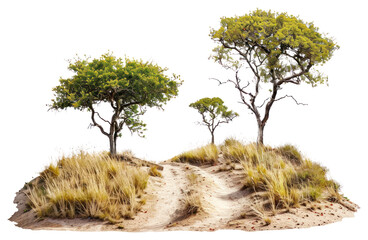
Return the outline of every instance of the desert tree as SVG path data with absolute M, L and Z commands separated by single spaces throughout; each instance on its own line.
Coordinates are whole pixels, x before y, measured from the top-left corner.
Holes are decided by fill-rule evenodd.
M 224 104 L 223 99 L 216 97 L 212 98 L 202 98 L 197 101 L 190 104 L 189 106 L 195 109 L 200 113 L 202 118 L 202 122 L 198 122 L 207 127 L 211 134 L 211 143 L 214 144 L 214 132 L 219 125 L 224 123 L 228 123 L 238 116 L 238 113 L 232 111 L 227 108 Z
M 240 95 L 241 103 L 245 105 L 256 118 L 258 129 L 257 144 L 263 144 L 264 129 L 270 115 L 270 111 L 274 103 L 283 99 L 290 98 L 298 104 L 303 104 L 296 100 L 292 94 L 278 94 L 285 84 L 299 85 L 303 82 L 309 84 L 313 87 L 327 82 L 327 77 L 318 71 L 317 67 L 322 65 L 331 58 L 333 53 L 338 47 L 332 39 L 320 33 L 318 28 L 312 23 L 305 22 L 297 17 L 286 14 L 260 10 L 256 10 L 243 16 L 229 17 L 222 18 L 220 28 L 211 30 L 210 35 L 217 45 L 213 50 L 212 58 L 223 67 L 234 71 L 235 77 L 224 81 L 217 79 L 220 85 L 226 83 L 233 84 Z
M 91 114 L 91 126 L 98 127 L 102 134 L 108 137 L 110 146 L 110 155 L 116 155 L 116 145 L 117 137 L 121 137 L 121 131 L 125 125 L 132 133 L 138 133 L 141 137 L 145 128 L 145 124 L 140 118 L 145 112 L 148 107 L 155 107 L 162 109 L 163 104 L 178 94 L 178 88 L 181 84 L 180 78 L 174 74 L 170 77 L 165 74 L 166 69 L 152 63 L 139 60 L 124 58 L 126 59 L 117 58 L 109 52 L 96 59 L 84 58 L 77 57 L 76 59 L 70 60 L 68 69 L 73 72 L 73 76 L 69 78 L 60 78 L 60 84 L 53 89 L 55 98 L 52 101 L 50 108 L 55 110 L 71 108 L 79 110 L 88 110 Z M 109 117 L 102 116 L 96 107 L 102 103 L 107 103 L 112 113 Z

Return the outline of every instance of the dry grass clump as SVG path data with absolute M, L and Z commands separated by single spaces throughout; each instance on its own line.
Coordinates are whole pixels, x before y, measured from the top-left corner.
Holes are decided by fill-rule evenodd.
M 196 214 L 201 211 L 202 211 L 203 207 L 202 206 L 202 199 L 201 201 L 202 195 L 201 197 L 200 193 L 192 191 L 187 192 L 189 193 L 185 193 L 185 211 L 187 215 L 191 215 Z
M 123 162 L 111 158 L 106 154 L 90 154 L 81 152 L 69 157 L 62 157 L 59 161 L 56 166 L 52 164 L 41 173 L 38 183 L 29 187 L 28 196 L 32 209 L 36 212 L 39 217 L 73 218 L 78 217 L 86 218 L 87 217 L 95 218 L 117 222 L 124 218 L 132 218 L 143 202 L 138 199 L 147 185 L 149 175 L 146 171 L 136 167 L 130 166 Z
M 300 152 L 295 146 L 289 144 L 285 144 L 287 145 L 284 145 L 275 149 L 275 151 L 283 156 L 290 161 L 295 164 L 302 164 L 303 160 L 302 154 Z
M 157 169 L 157 166 L 151 166 L 149 171 L 149 175 L 155 177 L 162 177 L 162 176 L 161 172 Z
M 181 162 L 199 165 L 210 164 L 214 165 L 213 164 L 217 163 L 218 159 L 219 151 L 216 145 L 212 144 L 208 144 L 208 145 L 189 151 L 183 153 L 171 159 L 171 161 L 177 162 Z
M 234 138 L 227 138 L 221 146 L 220 144 L 220 149 L 222 153 L 224 158 L 231 161 L 235 162 L 239 162 L 246 159 L 247 157 L 247 151 L 245 146 L 239 141 Z
M 203 194 L 200 189 L 199 184 L 199 175 L 198 175 L 193 172 L 192 172 L 188 174 L 187 173 L 187 178 L 189 181 L 189 189 L 188 191 L 184 193 L 185 199 L 184 197 L 185 208 L 184 206 L 185 212 L 185 214 L 190 215 L 196 214 L 202 211 L 203 211 L 203 201 L 202 203 Z
M 255 144 L 244 145 L 231 139 L 230 144 L 225 142 L 222 146 L 223 153 L 225 158 L 229 158 L 233 161 L 237 161 L 241 162 L 245 173 L 244 186 L 252 189 L 257 192 L 263 192 L 268 204 L 271 209 L 297 207 L 303 202 L 319 200 L 323 198 L 338 199 L 340 195 L 339 192 L 340 187 L 335 181 L 327 179 L 327 169 L 304 158 L 295 146 L 287 145 L 275 149 L 265 146 L 258 146 Z
M 190 172 L 192 173 L 186 175 L 187 179 L 188 179 L 191 186 L 196 185 L 194 184 L 198 183 L 198 180 L 199 176 L 193 172 Z

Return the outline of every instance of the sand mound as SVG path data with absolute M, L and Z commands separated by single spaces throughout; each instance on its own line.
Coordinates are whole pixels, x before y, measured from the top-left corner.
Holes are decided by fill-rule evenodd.
M 16 222 L 18 227 L 30 229 L 64 230 L 91 231 L 119 230 L 128 231 L 171 231 L 176 230 L 193 231 L 212 231 L 222 229 L 239 229 L 248 231 L 278 229 L 304 228 L 328 224 L 339 221 L 345 217 L 352 217 L 358 207 L 354 203 L 344 200 L 338 203 L 334 202 L 322 201 L 312 203 L 296 208 L 280 211 L 273 215 L 266 211 L 262 212 L 255 203 L 257 196 L 248 189 L 244 189 L 242 184 L 243 174 L 240 166 L 227 170 L 225 163 L 220 162 L 214 166 L 195 166 L 184 163 L 163 163 L 162 178 L 156 177 L 151 177 L 146 191 L 147 199 L 146 203 L 133 219 L 125 220 L 122 224 L 116 225 L 99 220 L 91 219 L 65 219 L 37 218 L 36 214 L 26 206 L 27 202 L 26 190 L 19 190 L 14 201 L 17 205 L 18 210 L 9 220 Z M 185 195 L 190 184 L 187 176 L 189 172 L 198 175 L 198 188 L 201 194 L 201 199 L 203 207 L 202 211 L 189 216 L 185 211 Z

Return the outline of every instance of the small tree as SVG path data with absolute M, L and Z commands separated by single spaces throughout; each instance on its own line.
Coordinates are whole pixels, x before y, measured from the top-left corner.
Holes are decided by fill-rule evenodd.
M 278 98 L 278 94 L 284 84 L 293 84 L 298 85 L 303 82 L 314 86 L 327 82 L 327 77 L 321 74 L 315 67 L 323 64 L 330 59 L 333 53 L 338 47 L 333 40 L 322 35 L 312 23 L 307 23 L 294 16 L 290 16 L 285 13 L 275 13 L 257 10 L 243 16 L 230 18 L 221 18 L 221 28 L 216 30 L 212 28 L 210 36 L 218 45 L 213 51 L 213 59 L 224 67 L 235 71 L 235 79 L 231 79 L 225 82 L 219 80 L 220 84 L 228 82 L 234 84 L 235 88 L 239 91 L 242 103 L 247 106 L 255 116 L 258 126 L 258 133 L 257 142 L 263 145 L 263 134 L 265 126 L 269 118 L 271 108 L 276 101 L 287 98 L 291 98 L 299 104 L 292 95 L 284 95 Z M 252 80 L 244 82 L 239 75 L 239 71 L 245 66 L 253 76 Z
M 226 106 L 224 104 L 223 100 L 217 97 L 212 98 L 203 98 L 195 102 L 190 104 L 189 106 L 197 110 L 201 114 L 202 118 L 202 123 L 200 124 L 207 126 L 211 134 L 211 143 L 214 144 L 214 132 L 218 125 L 224 123 L 228 123 L 238 116 L 238 113 L 232 111 L 228 111 Z
M 53 88 L 55 98 L 49 108 L 54 110 L 70 108 L 81 110 L 86 110 L 91 112 L 92 126 L 98 127 L 102 133 L 109 138 L 110 148 L 111 155 L 116 155 L 116 143 L 117 137 L 121 136 L 121 131 L 125 125 L 132 133 L 137 132 L 141 137 L 144 130 L 145 124 L 140 120 L 140 116 L 145 113 L 146 107 L 157 107 L 161 109 L 163 104 L 178 94 L 178 88 L 181 84 L 179 77 L 175 75 L 168 77 L 163 73 L 167 70 L 151 63 L 138 60 L 116 58 L 110 53 L 102 55 L 99 59 L 92 60 L 79 58 L 70 63 L 68 68 L 75 74 L 70 78 L 60 78 L 60 85 Z M 112 110 L 112 115 L 110 119 L 102 117 L 96 110 L 96 106 L 101 103 L 108 103 Z M 108 126 L 108 130 L 103 127 L 103 125 Z

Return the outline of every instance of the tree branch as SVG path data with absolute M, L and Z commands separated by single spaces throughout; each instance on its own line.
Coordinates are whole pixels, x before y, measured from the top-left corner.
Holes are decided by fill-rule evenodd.
M 266 101 L 270 99 L 269 97 L 265 99 L 263 103 L 259 106 L 256 107 L 258 108 L 262 108 L 266 102 Z
M 95 111 L 93 107 L 92 106 L 91 104 L 89 107 L 90 108 L 92 113 L 91 117 L 93 124 L 93 126 L 97 126 L 104 135 L 108 136 L 111 134 L 109 134 L 104 130 L 102 126 L 98 124 L 95 120 L 95 117 L 94 116 L 96 112 Z
M 223 47 L 234 50 L 245 59 L 248 64 L 248 65 L 251 69 L 255 76 L 257 76 L 257 78 L 259 78 L 258 71 L 258 70 L 253 67 L 250 61 L 250 59 L 248 59 L 247 55 L 251 49 L 252 50 L 254 49 L 250 48 L 249 48 L 246 53 L 241 52 L 237 47 L 232 47 L 226 44 L 225 44 L 223 40 L 220 40 L 220 41 L 223 46 Z
M 110 124 L 111 126 L 111 122 L 102 118 L 99 113 L 95 111 L 95 112 L 99 118 L 105 122 Z
M 209 80 L 214 80 L 218 82 L 219 84 L 218 83 L 219 86 L 223 84 L 231 83 L 235 84 L 233 80 L 229 79 L 226 81 L 222 81 L 216 78 L 209 78 Z
M 304 105 L 305 106 L 309 104 L 307 104 L 298 102 L 292 95 L 286 95 L 277 99 L 274 100 L 277 101 L 278 101 L 283 99 L 287 97 L 292 98 L 297 105 Z
M 143 102 L 140 101 L 136 101 L 132 102 L 121 105 L 121 109 L 122 108 L 128 107 L 135 104 L 139 104 Z

